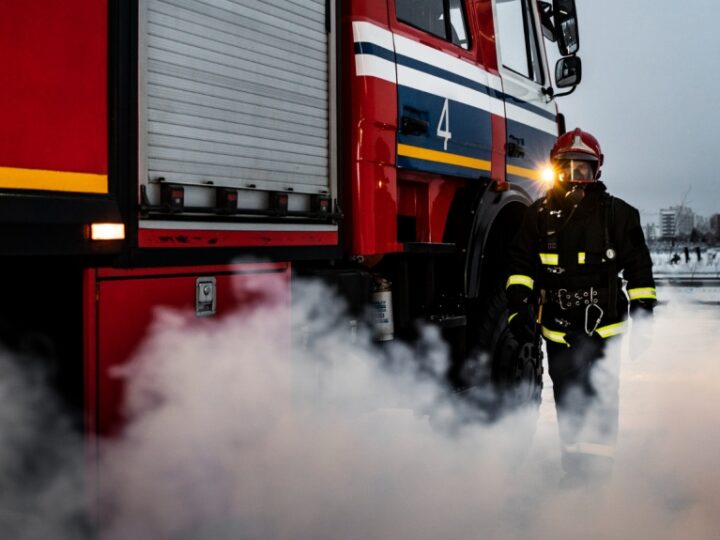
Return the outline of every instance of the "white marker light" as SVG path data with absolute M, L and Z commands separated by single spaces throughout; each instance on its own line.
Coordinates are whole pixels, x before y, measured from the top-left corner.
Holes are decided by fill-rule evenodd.
M 93 240 L 121 240 L 125 238 L 125 227 L 123 223 L 94 223 L 90 225 L 90 238 Z

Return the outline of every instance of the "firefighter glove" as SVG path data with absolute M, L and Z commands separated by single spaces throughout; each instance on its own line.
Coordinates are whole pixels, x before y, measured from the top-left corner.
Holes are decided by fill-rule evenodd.
M 526 304 L 511 308 L 510 314 L 508 319 L 510 330 L 515 338 L 521 343 L 533 341 L 536 335 L 536 324 L 533 306 Z
M 652 320 L 654 307 L 655 307 L 656 301 L 652 299 L 639 299 L 630 301 L 630 315 L 633 320 Z

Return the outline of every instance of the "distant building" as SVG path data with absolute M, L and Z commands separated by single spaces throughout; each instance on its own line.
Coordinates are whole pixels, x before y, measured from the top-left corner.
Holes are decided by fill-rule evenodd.
M 698 232 L 702 234 L 706 234 L 710 232 L 710 219 L 706 217 L 697 215 L 696 214 L 694 223 L 694 227 Z
M 662 239 L 682 238 L 686 238 L 690 236 L 695 225 L 695 214 L 690 208 L 683 206 L 677 206 L 660 210 L 660 234 Z
M 710 217 L 710 233 L 716 240 L 720 240 L 720 214 L 715 214 Z
M 647 241 L 652 241 L 656 240 L 658 235 L 657 232 L 657 227 L 655 223 L 647 223 L 644 228 L 645 230 L 645 236 Z
M 668 209 L 662 209 L 660 212 L 660 230 L 661 238 L 667 239 L 676 237 L 677 225 L 677 214 L 675 211 Z

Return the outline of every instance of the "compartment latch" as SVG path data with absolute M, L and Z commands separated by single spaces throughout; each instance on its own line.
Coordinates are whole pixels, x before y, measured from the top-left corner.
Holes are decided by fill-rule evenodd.
M 213 316 L 216 312 L 216 282 L 215 277 L 201 277 L 196 280 L 196 314 L 198 317 Z

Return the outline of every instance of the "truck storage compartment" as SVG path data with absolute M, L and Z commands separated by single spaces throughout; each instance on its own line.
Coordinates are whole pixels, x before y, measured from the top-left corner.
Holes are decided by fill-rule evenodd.
M 143 0 L 140 5 L 140 180 L 149 219 L 167 213 L 187 221 L 189 214 L 208 213 L 229 222 L 228 214 L 288 218 L 295 212 L 312 212 L 318 209 L 317 197 L 331 197 L 330 147 L 332 80 L 330 45 L 332 40 L 324 1 L 246 0 Z M 183 207 L 172 209 L 162 195 L 162 184 L 182 187 Z M 232 199 L 228 210 L 227 189 Z M 287 196 L 278 201 L 277 192 Z

